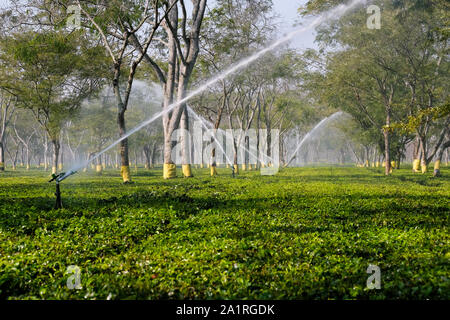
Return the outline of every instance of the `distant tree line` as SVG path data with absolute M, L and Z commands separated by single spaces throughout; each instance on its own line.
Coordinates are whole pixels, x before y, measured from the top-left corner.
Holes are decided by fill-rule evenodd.
M 326 161 L 344 164 L 355 160 L 362 166 L 384 166 L 387 176 L 404 160 L 413 161 L 413 171 L 424 171 L 434 159 L 438 175 L 440 161 L 447 157 L 450 144 L 448 86 L 448 3 L 444 1 L 374 1 L 381 11 L 381 29 L 367 29 L 367 7 L 359 8 L 346 16 L 321 25 L 317 30 L 317 42 L 320 49 L 303 52 L 284 46 L 266 55 L 246 69 L 220 81 L 186 103 L 184 99 L 190 91 L 235 63 L 262 48 L 279 36 L 272 0 L 218 0 L 207 6 L 207 0 L 195 0 L 188 7 L 183 0 L 96 1 L 15 1 L 0 10 L 0 20 L 3 26 L 0 34 L 0 172 L 9 163 L 13 169 L 20 164 L 29 169 L 33 164 L 56 173 L 65 162 L 72 164 L 92 159 L 95 170 L 100 174 L 105 166 L 117 167 L 125 183 L 131 181 L 130 165 L 145 164 L 146 168 L 162 163 L 164 178 L 176 178 L 176 163 L 172 156 L 177 144 L 181 151 L 183 176 L 190 177 L 192 160 L 191 137 L 182 135 L 174 142 L 173 135 L 177 129 L 191 130 L 193 121 L 189 108 L 206 120 L 214 130 L 239 129 L 244 132 L 254 128 L 258 133 L 256 146 L 250 146 L 249 136 L 232 135 L 233 157 L 231 164 L 238 173 L 238 150 L 245 148 L 244 163 L 240 170 L 271 165 L 272 128 L 280 131 L 279 153 L 282 166 L 297 156 L 295 163 L 320 160 L 326 152 Z M 297 154 L 292 154 L 292 147 L 323 118 L 341 110 L 351 117 L 340 120 L 333 134 L 321 135 L 320 143 L 310 142 Z M 319 14 L 344 1 L 310 0 L 299 11 L 299 17 Z M 162 118 L 130 137 L 124 139 L 129 129 L 163 109 Z M 212 176 L 218 172 L 214 168 L 225 159 L 216 158 L 217 149 L 213 146 L 210 156 L 202 160 L 210 166 Z M 101 150 L 117 138 L 122 139 L 118 147 L 98 157 Z M 266 158 L 259 156 L 262 147 L 270 151 Z M 256 161 L 250 156 L 250 150 L 257 154 Z

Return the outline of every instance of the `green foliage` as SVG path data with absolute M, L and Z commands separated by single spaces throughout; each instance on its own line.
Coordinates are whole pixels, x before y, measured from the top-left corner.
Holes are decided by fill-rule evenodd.
M 319 67 L 304 78 L 309 94 L 324 104 L 344 111 L 351 115 L 364 133 L 358 136 L 361 143 L 365 145 L 377 145 L 380 152 L 385 150 L 384 133 L 389 132 L 389 144 L 391 154 L 402 154 L 415 135 L 425 141 L 441 136 L 448 120 L 448 82 L 447 77 L 449 65 L 447 60 L 448 47 L 438 30 L 447 24 L 444 16 L 440 14 L 441 7 L 429 1 L 380 1 L 371 2 L 382 8 L 382 25 L 380 29 L 370 29 L 366 27 L 367 14 L 364 6 L 319 28 L 317 39 L 324 48 L 319 52 L 306 52 L 303 57 L 307 61 L 315 61 Z M 342 2 L 341 0 L 317 0 L 307 2 L 307 13 L 315 13 Z
M 194 170 L 195 178 L 160 181 L 160 171 L 139 172 L 133 185 L 121 185 L 118 172 L 106 171 L 103 178 L 82 173 L 63 182 L 62 189 L 65 210 L 52 210 L 54 201 L 53 188 L 41 171 L 2 173 L 0 188 L 0 297 L 4 299 L 148 299 L 242 299 L 448 299 L 450 291 L 448 275 L 449 241 L 449 209 L 448 202 L 450 182 L 448 178 L 436 179 L 410 173 L 410 168 L 396 171 L 393 177 L 383 177 L 380 169 L 334 168 L 284 169 L 279 175 L 270 177 L 248 172 L 232 180 L 229 170 L 219 169 L 220 179 L 210 179 L 207 170 Z M 381 290 L 366 290 L 367 268 L 370 263 L 381 267 Z M 70 290 L 65 287 L 68 275 L 64 272 L 70 264 L 81 267 L 81 290 Z M 447 168 L 441 168 L 445 178 L 450 172 Z
M 405 133 L 412 133 L 416 131 L 421 125 L 425 121 L 430 118 L 435 121 L 442 118 L 450 116 L 450 105 L 447 101 L 447 103 L 441 106 L 429 108 L 428 109 L 420 110 L 416 115 L 412 116 L 408 116 L 407 121 L 396 123 L 392 126 L 392 130 L 398 130 Z
M 6 67 L 5 75 L 0 75 L 0 86 L 17 97 L 17 104 L 33 112 L 36 119 L 46 130 L 50 138 L 54 139 L 58 137 L 63 122 L 75 113 L 85 98 L 94 93 L 101 83 L 106 73 L 104 51 L 96 46 L 91 46 L 82 33 L 74 32 L 69 34 L 51 31 L 40 33 L 30 31 L 0 39 L 0 64 Z

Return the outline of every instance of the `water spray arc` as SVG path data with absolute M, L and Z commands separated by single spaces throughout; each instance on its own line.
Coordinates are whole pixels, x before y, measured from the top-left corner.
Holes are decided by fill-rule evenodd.
M 187 106 L 189 112 L 190 112 L 201 122 L 203 127 L 206 129 L 212 129 L 214 128 L 208 128 L 206 124 L 207 122 L 212 127 L 212 123 L 199 115 L 196 113 L 194 111 L 191 107 Z M 234 176 L 234 171 L 235 171 L 233 162 L 228 157 L 226 152 L 215 136 L 214 135 L 214 139 L 225 156 L 228 164 L 229 164 L 232 170 Z M 246 151 L 252 156 L 256 159 L 260 159 L 261 158 L 251 151 L 252 150 L 257 153 L 259 152 L 254 147 L 250 146 L 249 145 L 250 149 L 249 149 L 242 145 L 240 145 L 240 148 L 244 149 Z M 219 129 L 214 129 L 223 134 L 227 137 L 229 137 L 230 133 L 222 129 L 218 128 Z M 273 158 L 267 155 L 264 155 L 265 159 L 267 159 L 273 162 Z M 241 136 L 240 135 L 239 140 L 241 140 Z
M 225 156 L 227 163 L 229 164 L 232 171 L 232 177 L 235 177 L 235 170 L 233 165 L 222 146 L 214 134 L 213 136 L 212 136 L 217 145 L 221 150 Z M 204 119 L 195 113 L 192 108 L 187 105 L 186 108 L 187 106 L 188 111 L 194 115 L 202 124 L 202 125 L 206 130 L 210 129 L 206 126 Z M 216 129 L 219 130 L 221 129 Z
M 306 26 L 293 31 L 274 42 L 270 45 L 264 48 L 250 56 L 242 60 L 223 72 L 209 80 L 203 85 L 191 92 L 184 98 L 170 105 L 166 108 L 140 124 L 102 150 L 93 157 L 81 164 L 70 169 L 69 172 L 59 178 L 59 182 L 64 180 L 75 172 L 86 166 L 104 153 L 110 150 L 124 140 L 135 133 L 153 122 L 162 116 L 170 112 L 177 107 L 184 104 L 194 97 L 200 94 L 213 85 L 242 69 L 243 69 L 253 62 L 282 45 L 299 35 L 320 25 L 323 21 L 337 19 L 356 7 L 367 2 L 367 0 L 354 0 L 346 5 L 340 5 L 319 16 L 313 20 L 313 22 Z
M 330 116 L 323 119 L 311 130 L 305 135 L 298 145 L 296 149 L 287 163 L 283 166 L 284 168 L 288 166 L 295 159 L 297 155 L 297 153 L 303 145 L 318 129 L 322 127 L 325 123 L 335 119 L 335 118 L 344 114 L 342 111 L 340 111 L 335 113 Z

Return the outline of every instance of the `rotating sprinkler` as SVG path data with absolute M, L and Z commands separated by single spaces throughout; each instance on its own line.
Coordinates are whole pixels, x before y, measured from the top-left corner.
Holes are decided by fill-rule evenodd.
M 55 181 L 56 183 L 56 190 L 55 194 L 56 198 L 55 209 L 61 209 L 62 207 L 62 202 L 60 188 L 60 182 L 64 180 L 70 176 L 78 172 L 76 171 L 71 170 L 67 173 L 63 172 L 59 174 L 52 174 L 52 179 L 48 181 L 50 182 L 48 183 Z

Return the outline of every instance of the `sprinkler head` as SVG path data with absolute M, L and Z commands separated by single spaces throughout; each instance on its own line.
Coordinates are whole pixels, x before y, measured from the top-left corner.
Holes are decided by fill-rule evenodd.
M 52 174 L 52 179 L 48 182 L 56 181 L 56 190 L 55 194 L 56 198 L 55 209 L 59 209 L 63 208 L 62 204 L 60 188 L 60 182 L 63 180 L 76 173 L 77 172 L 72 170 L 66 173 L 64 172 L 57 174 Z
M 48 182 L 56 181 L 56 183 L 58 183 L 64 180 L 70 176 L 75 174 L 78 172 L 76 171 L 71 170 L 67 173 L 63 172 L 59 174 L 52 174 L 52 179 Z
M 52 174 L 52 179 L 48 181 L 49 183 L 54 181 L 59 182 L 58 179 L 64 176 L 65 175 L 64 171 L 63 173 L 57 174 Z
M 56 181 L 56 190 L 55 194 L 56 198 L 56 202 L 54 208 L 55 209 L 61 209 L 62 207 L 62 202 L 61 198 L 60 185 L 59 183 L 61 178 L 65 176 L 65 172 L 58 174 L 52 174 L 52 179 L 48 181 L 50 182 Z

